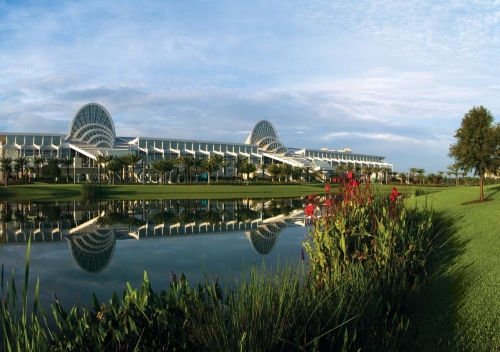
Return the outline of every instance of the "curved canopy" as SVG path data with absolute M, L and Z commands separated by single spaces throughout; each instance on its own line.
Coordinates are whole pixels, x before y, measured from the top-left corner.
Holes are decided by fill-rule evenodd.
M 116 138 L 116 134 L 114 124 L 108 111 L 100 105 L 96 103 L 89 103 L 80 108 L 75 115 L 70 125 L 68 136 L 86 143 L 99 147 L 112 148 Z
M 103 229 L 99 228 L 92 232 L 70 238 L 69 244 L 71 253 L 73 258 L 80 268 L 88 272 L 96 273 L 100 272 L 107 267 L 110 262 L 114 252 L 116 238 L 113 229 Z
M 262 121 L 257 122 L 253 128 L 245 143 L 250 144 L 255 144 L 259 146 L 259 148 L 271 153 L 281 154 L 285 154 L 289 153 L 288 149 L 280 142 L 278 136 L 277 132 L 275 128 L 270 122 L 265 120 L 260 120 Z

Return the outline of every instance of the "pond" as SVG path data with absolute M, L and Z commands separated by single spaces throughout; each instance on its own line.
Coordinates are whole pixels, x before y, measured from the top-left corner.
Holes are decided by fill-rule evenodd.
M 29 294 L 33 295 L 36 279 L 40 279 L 40 297 L 45 307 L 53 301 L 54 292 L 64 307 L 89 305 L 91 294 L 95 293 L 100 301 L 108 301 L 114 291 L 122 294 L 127 281 L 134 287 L 139 287 L 146 271 L 154 290 L 160 291 L 169 287 L 171 270 L 178 276 L 183 272 L 192 286 L 208 277 L 211 281 L 219 274 L 222 282 L 232 281 L 238 276 L 243 265 L 272 268 L 287 262 L 298 263 L 304 239 L 308 232 L 303 212 L 303 199 L 285 199 L 203 200 L 125 201 L 109 200 L 88 204 L 76 201 L 0 203 L 0 232 L 3 244 L 0 254 L 0 261 L 4 268 L 4 288 L 9 286 L 13 269 L 18 293 L 23 285 L 27 243 L 31 239 Z

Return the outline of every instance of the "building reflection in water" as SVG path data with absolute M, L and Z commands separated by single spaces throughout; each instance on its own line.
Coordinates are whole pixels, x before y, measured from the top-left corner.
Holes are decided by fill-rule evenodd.
M 96 204 L 88 205 L 76 201 L 58 202 L 38 202 L 0 203 L 0 236 L 4 245 L 26 244 L 31 238 L 31 243 L 36 245 L 40 244 L 67 241 L 73 259 L 82 270 L 94 273 L 102 272 L 111 262 L 117 240 L 135 239 L 141 240 L 170 237 L 196 236 L 236 232 L 244 232 L 255 252 L 261 255 L 269 254 L 275 246 L 282 231 L 289 225 L 304 225 L 303 203 L 301 198 L 294 199 L 262 200 L 173 200 L 151 201 L 101 201 Z

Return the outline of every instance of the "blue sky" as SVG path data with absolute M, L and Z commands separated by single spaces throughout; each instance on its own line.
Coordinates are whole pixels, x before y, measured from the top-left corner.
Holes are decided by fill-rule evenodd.
M 140 1 L 0 1 L 0 132 L 25 132 L 67 133 L 71 119 L 81 106 L 90 102 L 100 103 L 111 113 L 118 135 L 243 142 L 255 123 L 262 119 L 269 120 L 276 127 L 281 141 L 289 147 L 341 149 L 347 147 L 358 153 L 384 155 L 397 171 L 406 171 L 411 167 L 424 168 L 427 173 L 445 169 L 453 161 L 446 156 L 463 116 L 474 106 L 484 105 L 499 121 L 500 110 L 500 1 L 381 0 L 377 1 Z

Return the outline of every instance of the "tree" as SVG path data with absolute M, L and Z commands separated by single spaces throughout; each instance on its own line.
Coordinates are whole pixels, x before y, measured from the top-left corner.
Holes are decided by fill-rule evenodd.
M 201 169 L 203 162 L 204 164 L 205 159 L 200 157 L 196 157 L 195 156 L 193 165 L 195 169 L 195 178 L 196 176 L 195 182 L 198 182 L 199 173 L 200 167 Z
M 455 177 L 455 186 L 458 186 L 459 184 L 459 179 L 460 167 L 459 165 L 455 163 L 456 164 L 448 165 L 447 168 L 448 172 L 446 173 L 449 175 L 454 175 Z
M 61 175 L 61 171 L 59 167 L 59 162 L 61 161 L 57 158 L 53 158 L 48 160 L 47 159 L 47 164 L 42 167 L 41 170 L 41 174 L 43 178 L 53 180 L 60 177 Z
M 183 154 L 178 157 L 178 160 L 179 164 L 183 166 L 184 168 L 185 177 L 184 182 L 188 182 L 190 178 L 190 170 L 195 164 L 195 160 L 193 156 L 187 154 Z
M 417 176 L 418 180 L 419 181 L 421 185 L 423 185 L 425 170 L 426 169 L 420 168 L 415 172 L 417 172 Z
M 233 166 L 236 170 L 236 178 L 238 181 L 239 175 L 239 174 L 245 163 L 247 163 L 247 157 L 242 156 L 238 156 L 234 159 Z
M 40 176 L 40 168 L 42 165 L 46 160 L 43 156 L 39 155 L 37 155 L 33 157 L 33 162 L 35 165 L 36 170 L 36 174 L 37 180 Z
M 213 156 L 212 156 L 202 162 L 201 168 L 206 171 L 207 171 L 208 183 L 209 185 L 211 182 L 211 175 L 214 171 L 218 171 L 219 169 L 219 163 L 218 165 L 219 160 Z
M 241 168 L 242 173 L 245 173 L 247 181 L 250 179 L 250 174 L 255 172 L 256 170 L 257 172 L 257 166 L 251 162 L 250 162 L 248 158 L 245 163 L 244 162 Z
M 24 170 L 29 161 L 29 158 L 27 157 L 20 156 L 14 160 L 15 164 L 15 166 L 19 169 L 20 173 L 20 177 L 23 178 L 24 174 Z
M 479 201 L 484 202 L 484 192 L 483 187 L 485 173 L 497 174 L 500 164 L 500 128 L 499 124 L 493 125 L 493 117 L 490 111 L 482 106 L 479 107 L 474 107 L 465 114 L 462 120 L 461 127 L 455 132 L 456 143 L 451 145 L 449 151 L 449 156 L 455 159 L 457 165 L 466 171 L 474 170 L 474 174 L 479 176 L 480 182 L 480 192 Z
M 100 154 L 96 156 L 96 160 L 98 167 L 98 175 L 99 183 L 101 183 L 101 166 L 103 166 L 105 171 L 107 166 L 107 165 L 113 158 L 113 156 L 109 155 L 104 155 Z
M 170 159 L 161 159 L 154 161 L 151 165 L 151 166 L 154 170 L 160 174 L 160 180 L 159 184 L 163 184 L 164 182 L 165 174 L 174 170 L 175 166 L 174 165 L 174 161 Z
M 109 174 L 111 178 L 111 183 L 114 184 L 116 175 L 123 167 L 125 165 L 122 159 L 120 158 L 114 158 L 106 164 L 105 169 Z M 119 174 L 121 182 L 123 180 L 120 174 Z
M 218 182 L 218 178 L 220 169 L 225 163 L 225 160 L 223 156 L 218 154 L 217 154 L 210 156 L 211 161 L 216 167 L 216 182 Z
M 134 169 L 135 165 L 143 158 L 138 154 L 127 154 L 122 157 L 123 162 L 128 166 L 131 170 L 129 174 L 131 175 L 129 182 L 135 182 L 135 173 Z
M 281 169 L 282 173 L 285 178 L 285 182 L 287 182 L 290 180 L 293 169 L 294 168 L 290 165 L 285 163 L 283 164 L 281 164 Z
M 12 158 L 8 157 L 4 158 L 0 158 L 0 171 L 1 171 L 4 178 L 4 185 L 7 186 L 8 186 L 8 180 L 10 173 L 12 170 L 12 165 L 11 167 L 12 162 Z
M 70 167 L 73 163 L 73 159 L 69 158 L 65 158 L 65 159 L 60 160 L 61 165 L 65 167 L 66 169 L 67 176 L 67 180 L 65 181 L 69 181 L 69 169 Z
M 278 175 L 279 175 L 280 171 L 281 168 L 279 164 L 270 164 L 267 169 L 268 172 L 271 176 L 271 181 L 274 182 L 274 177 Z

